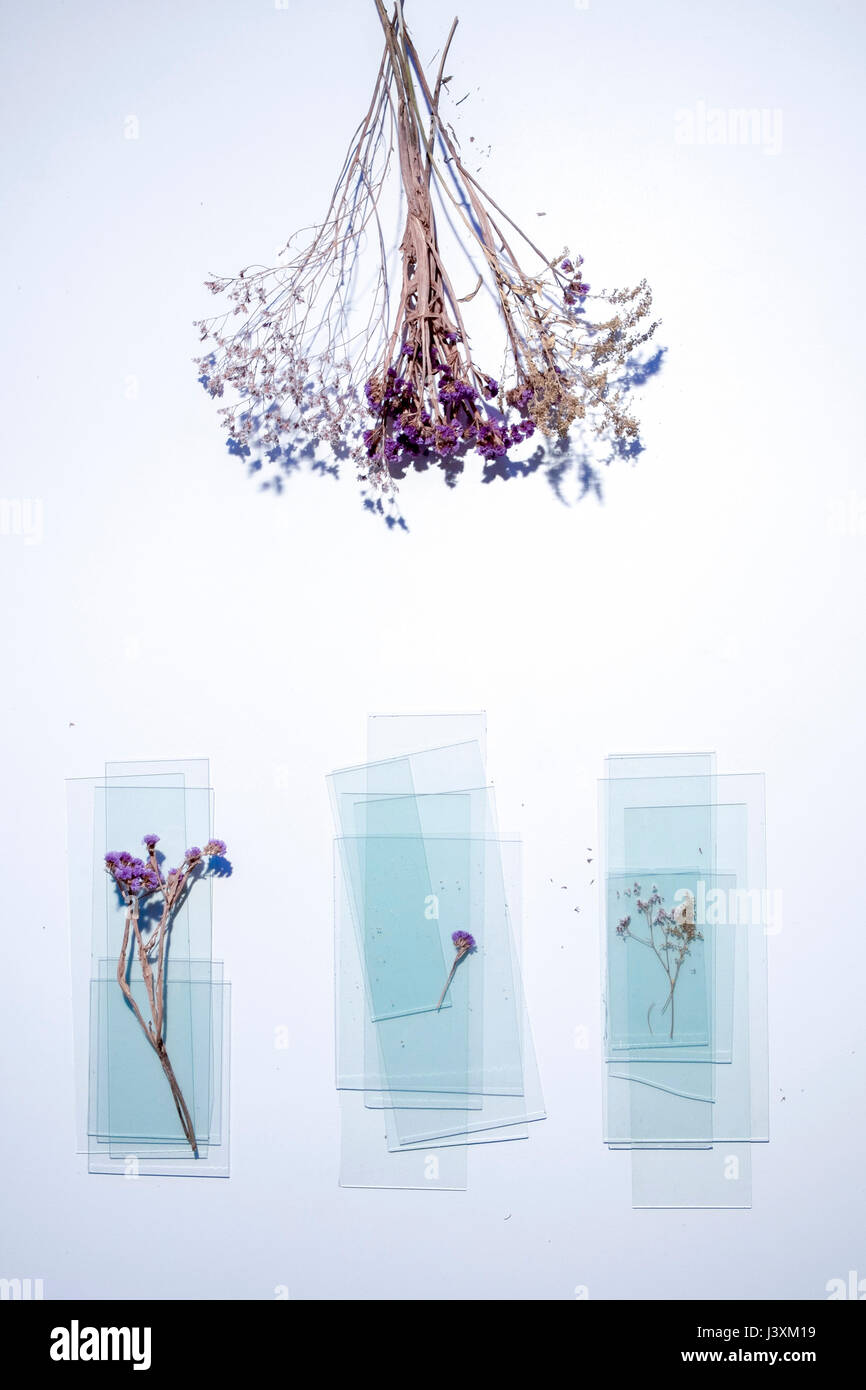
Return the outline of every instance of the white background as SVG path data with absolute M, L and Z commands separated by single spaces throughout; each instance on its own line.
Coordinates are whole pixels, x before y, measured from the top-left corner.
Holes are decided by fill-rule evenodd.
M 371 4 L 222 1 L 68 5 L 10 6 L 3 85 L 6 190 L 2 498 L 41 505 L 41 535 L 17 535 L 11 507 L 0 543 L 3 590 L 3 1093 L 0 1276 L 44 1278 L 46 1296 L 274 1297 L 464 1297 L 571 1299 L 579 1284 L 593 1297 L 824 1297 L 827 1280 L 865 1269 L 863 1151 L 863 611 L 866 514 L 862 414 L 862 9 L 856 4 L 594 0 L 586 10 L 566 0 L 465 0 L 450 64 L 461 132 L 476 134 L 490 191 L 552 247 L 580 250 L 596 284 L 652 282 L 667 365 L 643 395 L 645 454 L 608 472 L 603 503 L 560 504 L 542 477 L 448 491 L 436 475 L 408 480 L 402 493 L 411 533 L 390 533 L 360 510 L 353 480 L 295 476 L 281 497 L 262 491 L 225 452 L 213 405 L 195 382 L 192 320 L 211 310 L 203 278 L 269 258 L 290 232 L 320 216 L 379 62 L 380 34 Z M 324 774 L 363 757 L 366 712 L 485 709 L 502 825 L 525 836 L 527 986 L 550 1117 L 527 1142 L 473 1152 L 466 1194 L 342 1190 L 337 1186 L 338 1112 L 332 1077 L 331 829 Z M 784 930 L 770 940 L 772 1143 L 754 1153 L 754 1209 L 747 1212 L 632 1212 L 628 1158 L 600 1144 L 599 976 L 594 878 L 595 786 L 606 752 L 709 749 L 723 770 L 767 772 L 769 884 L 784 893 Z M 233 1172 L 230 1182 L 89 1178 L 74 1151 L 63 781 L 119 758 L 211 757 L 219 834 L 229 842 L 236 875 L 216 887 L 216 938 L 233 984 Z M 782 112 L 782 148 L 677 144 L 676 111 L 698 105 Z M 453 9 L 407 4 L 422 55 L 433 56 Z M 292 1046 L 276 1052 L 273 1030 L 285 1024 Z

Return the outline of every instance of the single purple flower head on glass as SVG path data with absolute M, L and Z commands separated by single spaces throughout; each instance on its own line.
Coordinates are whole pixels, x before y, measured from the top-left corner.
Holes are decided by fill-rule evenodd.
M 202 856 L 202 850 L 196 846 L 192 846 L 186 851 L 185 860 L 191 863 L 198 861 Z
M 118 852 L 109 852 L 104 855 L 106 865 L 113 869 L 119 867 L 121 860 Z
M 474 951 L 477 949 L 474 937 L 469 933 L 462 931 L 457 931 L 452 934 L 452 940 L 459 955 Z
M 209 856 L 225 856 L 227 849 L 226 843 L 219 839 L 210 839 L 204 847 L 203 854 Z
M 160 838 L 157 834 L 146 834 L 142 840 L 142 844 L 146 846 L 148 850 L 153 850 L 157 843 L 159 842 Z
M 476 943 L 474 938 L 470 933 L 460 930 L 452 933 L 452 940 L 454 944 L 456 954 L 443 989 L 436 1006 L 436 1012 L 440 1010 L 453 980 L 459 964 L 466 956 L 476 950 Z
M 561 262 L 561 269 L 566 272 L 572 272 L 574 268 L 572 262 L 568 259 L 566 259 Z

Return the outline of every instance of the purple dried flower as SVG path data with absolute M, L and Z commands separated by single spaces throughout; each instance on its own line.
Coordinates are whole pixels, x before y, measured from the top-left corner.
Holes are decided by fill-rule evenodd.
M 458 140 L 428 86 L 398 9 L 391 18 L 376 0 L 387 44 L 368 115 L 351 144 L 325 218 L 302 248 L 287 240 L 278 267 L 250 267 L 236 276 L 208 276 L 208 291 L 228 297 L 224 312 L 196 322 L 204 355 L 195 358 L 199 382 L 215 397 L 229 396 L 234 402 L 219 408 L 232 455 L 277 469 L 294 458 L 297 445 L 321 467 L 325 456 L 352 457 L 361 482 L 393 499 L 396 478 L 422 454 L 436 453 L 453 482 L 452 455 L 474 445 L 485 461 L 501 459 L 532 432 L 518 432 L 506 409 L 531 415 L 531 425 L 547 439 L 565 439 L 573 422 L 586 420 L 594 435 L 619 445 L 637 436 L 637 422 L 625 412 L 617 381 L 631 354 L 653 335 L 648 285 L 601 293 L 613 311 L 592 324 L 582 310 L 589 288 L 580 278 L 581 256 L 547 256 L 508 216 L 510 247 L 484 234 L 485 207 L 501 213 L 464 164 Z M 474 356 L 471 325 L 451 293 L 429 191 L 434 168 L 478 214 L 466 222 L 470 260 L 480 248 L 485 268 L 478 286 L 458 302 L 471 304 L 484 283 L 498 309 L 504 333 L 501 380 L 492 377 Z M 355 333 L 343 276 L 365 247 L 365 229 L 377 215 L 388 174 L 386 124 L 395 117 L 400 176 L 412 212 L 400 248 L 402 271 L 399 295 L 389 295 L 389 247 L 379 235 L 380 275 L 360 269 L 373 288 L 368 332 Z M 498 397 L 504 415 L 493 430 L 485 422 L 484 402 Z M 563 295 L 568 311 L 550 316 L 549 299 Z M 381 503 L 373 503 L 364 488 L 364 505 L 384 516 Z M 228 316 L 242 316 L 234 329 Z
M 226 843 L 220 839 L 211 839 L 206 844 L 203 851 L 204 855 L 208 855 L 225 856 L 227 849 Z
M 185 860 L 192 863 L 202 858 L 202 851 L 198 846 L 193 846 L 186 851 Z
M 435 446 L 438 452 L 443 455 L 451 454 L 458 447 L 459 437 L 456 428 L 450 424 L 443 424 L 436 427 L 435 436 Z
M 160 838 L 158 834 L 148 834 L 143 837 L 142 843 L 150 850 L 153 850 L 156 844 L 159 842 Z

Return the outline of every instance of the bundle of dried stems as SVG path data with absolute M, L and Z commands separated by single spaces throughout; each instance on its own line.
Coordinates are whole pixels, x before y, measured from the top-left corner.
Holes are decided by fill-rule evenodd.
M 614 453 L 622 453 L 637 439 L 638 423 L 625 407 L 629 358 L 652 337 L 651 292 L 644 280 L 632 289 L 593 292 L 582 276 L 580 255 L 545 253 L 483 189 L 464 162 L 456 135 L 440 109 L 448 81 L 445 67 L 458 20 L 453 21 L 433 79 L 428 81 L 404 20 L 402 0 L 389 17 L 381 0 L 374 0 L 386 41 L 369 107 L 353 138 L 325 218 L 304 248 L 276 267 L 249 267 L 235 277 L 212 277 L 207 288 L 231 304 L 225 312 L 196 324 L 208 350 L 196 360 L 202 384 L 213 397 L 236 396 L 220 413 L 232 451 L 260 466 L 264 457 L 278 467 L 296 458 L 299 446 L 355 461 L 360 479 L 379 495 L 391 496 L 408 467 L 437 462 L 453 480 L 468 450 L 475 450 L 489 465 L 538 432 L 549 440 L 565 440 L 575 423 Z M 504 331 L 502 365 L 496 378 L 475 360 L 464 308 L 484 285 L 494 297 Z M 392 292 L 381 204 L 395 148 L 405 206 L 399 288 Z M 460 297 L 442 255 L 434 202 L 460 234 L 478 270 L 478 285 Z M 379 264 L 359 298 L 363 254 L 372 242 Z M 603 309 L 595 318 L 586 311 L 592 300 Z
M 106 870 L 113 880 L 126 907 L 123 938 L 117 966 L 117 981 L 148 1042 L 156 1054 L 170 1087 L 185 1138 L 197 1158 L 198 1148 L 193 1122 L 167 1052 L 165 1040 L 165 1000 L 166 946 L 172 923 L 193 882 L 205 869 L 213 868 L 226 852 L 225 842 L 211 839 L 203 848 L 193 847 L 188 850 L 180 868 L 173 868 L 163 875 L 156 849 L 160 837 L 150 833 L 143 841 L 149 855 L 146 862 L 126 852 L 110 852 L 105 855 Z M 147 997 L 150 1019 L 146 1022 L 130 987 L 131 939 L 133 952 L 137 957 Z M 141 903 L 158 893 L 163 899 L 161 916 L 155 926 L 147 929 L 142 922 Z M 151 959 L 156 955 L 155 969 Z

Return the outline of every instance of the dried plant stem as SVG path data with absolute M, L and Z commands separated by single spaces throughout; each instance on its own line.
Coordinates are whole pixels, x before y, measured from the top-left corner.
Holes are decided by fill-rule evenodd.
M 168 1056 L 163 1035 L 164 1011 L 163 975 L 164 971 L 164 944 L 172 903 L 167 895 L 161 919 L 154 935 L 146 943 L 142 938 L 139 920 L 139 903 L 136 897 L 127 906 L 123 939 L 117 970 L 118 982 L 148 1041 L 156 1053 L 170 1087 L 185 1138 L 197 1158 L 198 1151 L 193 1122 Z M 127 979 L 127 960 L 131 931 L 134 935 L 136 948 L 151 1012 L 151 1022 L 146 1022 L 133 995 Z M 157 980 L 155 985 L 149 954 L 157 944 L 157 935 L 159 948 Z
M 440 1011 L 442 1005 L 448 992 L 458 966 L 460 963 L 469 952 L 469 947 L 458 951 L 446 980 L 445 985 L 436 1006 L 436 1012 Z

